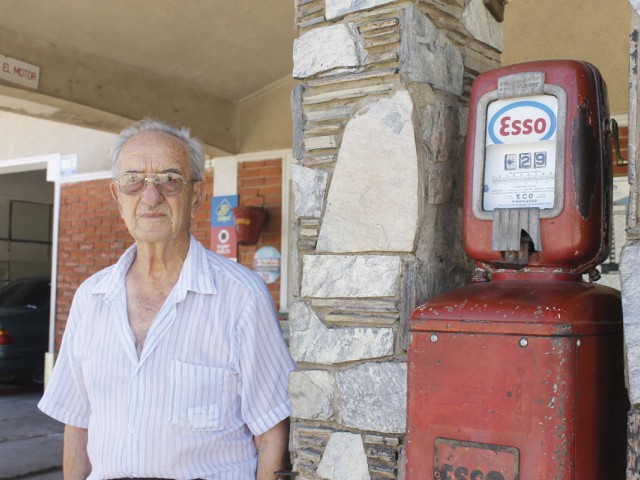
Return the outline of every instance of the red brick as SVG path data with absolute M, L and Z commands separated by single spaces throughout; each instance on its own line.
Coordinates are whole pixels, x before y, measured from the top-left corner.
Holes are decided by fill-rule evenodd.
M 259 171 L 259 175 L 263 177 L 276 177 L 281 178 L 282 174 L 282 170 L 281 165 L 277 165 L 279 166 L 273 166 L 262 168 Z
M 254 197 L 258 195 L 260 190 L 258 187 L 250 187 L 246 186 L 246 187 L 243 186 L 238 189 L 238 193 L 240 198 L 243 199 L 246 197 Z
M 247 178 L 241 179 L 239 181 L 241 186 L 246 187 L 258 187 L 263 186 L 265 182 L 263 178 L 257 177 L 251 177 Z
M 266 165 L 266 161 L 248 161 L 246 162 L 241 162 L 238 164 L 238 168 L 239 174 L 245 171 L 249 170 L 258 169 L 265 166 Z

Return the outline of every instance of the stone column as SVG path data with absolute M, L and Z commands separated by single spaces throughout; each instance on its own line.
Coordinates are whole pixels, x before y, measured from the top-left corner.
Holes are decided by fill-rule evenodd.
M 628 479 L 640 479 L 640 227 L 638 216 L 640 205 L 639 188 L 637 184 L 639 160 L 640 120 L 638 70 L 638 40 L 640 29 L 640 0 L 630 0 L 632 11 L 632 21 L 630 39 L 629 100 L 629 120 L 628 173 L 630 185 L 627 226 L 627 241 L 622 250 L 620 269 L 621 279 L 627 376 L 629 394 L 632 407 L 629 413 Z
M 294 121 L 294 154 L 297 161 L 292 171 L 295 216 L 294 290 L 297 302 L 290 309 L 290 347 L 299 368 L 290 376 L 290 394 L 293 404 L 291 453 L 300 480 L 322 479 L 341 480 L 404 478 L 404 435 L 406 423 L 407 320 L 414 307 L 437 293 L 467 283 L 472 268 L 461 247 L 461 215 L 464 145 L 470 86 L 478 73 L 498 66 L 503 31 L 480 0 L 296 0 L 298 35 L 294 45 L 294 76 L 301 81 L 292 94 Z

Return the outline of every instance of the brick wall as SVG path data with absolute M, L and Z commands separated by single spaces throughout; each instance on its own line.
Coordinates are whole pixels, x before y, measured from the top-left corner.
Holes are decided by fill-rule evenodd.
M 264 207 L 268 213 L 267 221 L 257 244 L 253 246 L 238 246 L 238 262 L 252 269 L 254 256 L 257 250 L 263 246 L 271 246 L 281 251 L 281 245 L 282 165 L 281 158 L 272 160 L 256 161 L 239 163 L 238 170 L 238 186 L 239 204 L 260 206 L 264 198 Z M 274 299 L 277 308 L 280 309 L 279 301 L 280 295 L 280 277 L 275 282 L 269 285 L 269 289 Z
M 133 241 L 120 217 L 116 204 L 111 197 L 109 190 L 110 179 L 64 184 L 61 189 L 56 312 L 56 351 L 59 347 L 73 297 L 80 283 L 94 273 L 114 263 Z M 263 245 L 270 245 L 280 250 L 281 200 L 281 184 L 282 180 L 281 161 L 277 160 L 245 162 L 238 166 L 240 204 L 258 195 L 264 196 L 265 206 L 269 213 L 269 218 L 257 246 L 239 246 L 239 263 L 252 267 L 254 253 Z M 206 177 L 208 193 L 206 200 L 192 222 L 191 230 L 195 237 L 207 247 L 210 243 L 211 189 L 213 182 L 213 170 L 207 170 Z M 269 286 L 278 307 L 279 302 L 280 280 Z
M 620 126 L 619 130 L 620 156 L 625 159 L 628 159 L 628 135 L 629 131 L 628 126 Z M 613 160 L 613 172 L 614 176 L 626 176 L 628 171 L 627 166 L 618 166 L 617 164 L 618 156 L 614 145 Z
M 79 284 L 92 274 L 115 262 L 132 241 L 121 219 L 116 205 L 109 193 L 110 179 L 92 181 L 62 185 L 60 203 L 56 313 L 56 350 L 59 348 L 61 337 L 65 327 L 72 299 Z

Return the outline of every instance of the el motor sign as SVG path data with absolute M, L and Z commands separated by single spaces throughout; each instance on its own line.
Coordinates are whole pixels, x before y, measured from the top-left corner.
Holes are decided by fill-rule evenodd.
M 0 54 L 0 79 L 16 84 L 36 90 L 38 89 L 40 73 L 39 67 L 22 61 L 5 56 Z

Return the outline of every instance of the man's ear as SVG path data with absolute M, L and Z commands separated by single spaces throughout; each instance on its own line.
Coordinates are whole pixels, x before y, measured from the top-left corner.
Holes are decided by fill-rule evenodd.
M 197 211 L 200 206 L 204 201 L 206 197 L 206 185 L 204 181 L 198 181 L 193 184 L 193 193 L 191 201 L 192 202 L 191 209 L 191 216 L 195 217 Z
M 122 218 L 122 209 L 120 204 L 120 200 L 119 198 L 120 192 L 116 183 L 112 182 L 110 185 L 110 192 L 112 197 L 115 201 L 118 207 L 121 216 Z

